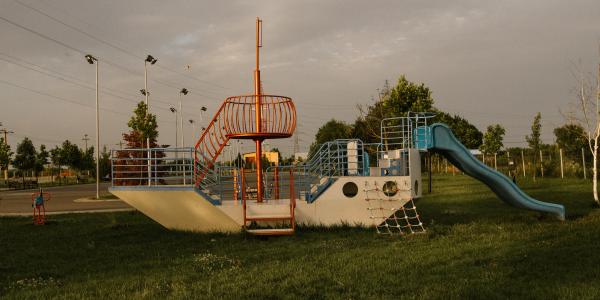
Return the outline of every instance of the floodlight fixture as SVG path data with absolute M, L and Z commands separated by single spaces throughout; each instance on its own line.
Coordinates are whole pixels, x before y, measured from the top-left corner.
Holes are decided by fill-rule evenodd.
M 177 111 L 174 107 L 170 107 L 170 111 L 173 113 L 177 112 Z
M 185 88 L 182 88 L 180 92 L 181 94 L 186 95 L 190 92 Z
M 147 55 L 147 57 L 145 61 L 151 63 L 151 65 L 154 65 L 157 61 L 157 59 L 150 55 Z
M 89 64 L 93 64 L 98 60 L 95 57 L 89 54 L 85 55 L 85 58 Z

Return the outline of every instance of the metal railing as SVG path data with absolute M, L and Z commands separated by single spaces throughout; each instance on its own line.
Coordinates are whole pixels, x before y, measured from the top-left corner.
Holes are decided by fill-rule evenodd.
M 147 185 L 151 186 L 174 185 L 193 185 L 193 148 L 139 148 L 133 149 L 111 150 L 111 177 L 113 186 L 132 186 Z
M 332 183 L 333 177 L 346 176 L 363 176 L 367 174 L 368 170 L 368 158 L 364 149 L 363 141 L 356 139 L 339 139 L 322 144 L 316 152 L 303 164 L 283 166 L 272 166 L 268 168 L 265 173 L 265 198 L 275 198 L 275 192 L 280 193 L 287 193 L 287 190 L 292 189 L 297 198 L 303 198 L 310 201 L 312 197 L 317 196 L 321 189 Z M 287 186 L 289 181 L 286 176 L 292 168 L 294 171 L 294 187 Z

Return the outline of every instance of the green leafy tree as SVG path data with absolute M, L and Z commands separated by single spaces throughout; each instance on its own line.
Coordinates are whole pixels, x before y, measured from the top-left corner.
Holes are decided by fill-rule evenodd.
M 60 176 L 61 174 L 62 166 L 66 165 L 66 162 L 63 153 L 62 147 L 56 146 L 54 148 L 50 150 L 50 158 L 53 165 L 57 168 L 57 173 L 60 184 L 62 180 Z
M 147 138 L 149 138 L 151 142 L 151 148 L 153 143 L 155 143 L 158 136 L 158 127 L 156 119 L 156 115 L 148 113 L 147 106 L 144 101 L 140 101 L 134 111 L 134 114 L 130 120 L 129 119 L 128 126 L 136 133 L 134 137 L 141 139 L 140 143 L 144 144 Z M 126 138 L 124 139 L 128 142 L 128 145 L 131 141 Z
M 580 124 L 570 123 L 554 129 L 554 134 L 556 138 L 556 142 L 559 147 L 564 150 L 565 156 L 575 160 L 577 158 L 581 159 L 581 149 L 587 149 L 586 154 L 589 153 L 588 142 L 585 136 L 585 130 Z
M 34 170 L 36 163 L 36 150 L 32 142 L 29 138 L 25 137 L 17 146 L 15 158 L 12 162 L 13 166 L 19 171 L 22 177 L 24 184 L 25 180 L 25 176 L 26 172 Z
M 309 155 L 310 157 L 316 151 L 317 151 L 321 144 L 330 141 L 337 139 L 347 139 L 352 138 L 353 128 L 349 125 L 344 122 L 332 119 L 326 123 L 319 128 L 315 136 L 315 142 L 310 146 Z
M 131 118 L 128 123 L 131 130 L 127 133 L 123 133 L 123 138 L 126 143 L 126 148 L 144 148 L 148 147 L 146 140 L 148 137 L 150 140 L 149 148 L 156 148 L 158 145 L 156 140 L 158 136 L 158 127 L 155 115 L 148 113 L 146 104 L 141 100 L 137 105 Z M 140 185 L 149 182 L 143 178 L 147 168 L 145 164 L 145 159 L 148 152 L 140 151 L 117 151 L 116 155 L 119 174 L 114 175 L 127 178 L 141 178 L 139 179 L 116 179 L 115 185 Z M 158 151 L 153 152 L 154 158 L 160 158 L 165 157 L 165 153 Z M 159 171 L 157 177 L 165 174 Z
M 87 148 L 87 152 L 86 150 L 81 150 L 80 148 L 81 154 L 81 160 L 79 165 L 79 169 L 81 170 L 85 170 L 91 172 L 95 171 L 94 146 Z
M 433 122 L 443 123 L 449 126 L 453 133 L 462 144 L 466 147 L 470 149 L 478 149 L 482 145 L 483 133 L 467 120 L 457 115 L 451 115 L 447 113 L 440 111 L 435 111 L 436 115 L 433 120 Z
M 3 179 L 7 180 L 7 176 L 6 178 L 8 168 L 12 157 L 13 153 L 10 146 L 5 142 L 4 138 L 0 138 L 0 170 L 4 170 L 5 178 Z
M 497 153 L 503 146 L 503 140 L 505 133 L 505 129 L 501 125 L 497 124 L 488 126 L 486 131 L 483 137 L 483 143 L 480 147 L 480 150 L 485 154 L 492 155 Z
M 48 162 L 49 154 L 47 150 L 46 151 L 46 146 L 43 144 L 41 144 L 36 156 L 35 167 L 34 167 L 36 178 L 40 175 L 38 174 L 43 171 L 45 166 L 50 162 Z
M 103 178 L 110 174 L 111 172 L 111 168 L 110 153 L 107 149 L 105 145 L 101 153 L 100 154 L 99 167 L 100 173 L 100 177 Z
M 61 148 L 61 152 L 62 164 L 67 166 L 71 169 L 76 170 L 81 170 L 82 164 L 82 152 L 79 147 L 75 144 L 71 143 L 69 140 L 65 140 L 62 144 Z
M 398 80 L 394 87 L 390 87 L 388 82 L 386 81 L 382 90 L 378 92 L 378 100 L 373 99 L 373 104 L 366 106 L 358 106 L 360 117 L 356 120 L 354 128 L 355 136 L 366 142 L 379 142 L 381 138 L 380 125 L 383 119 L 391 117 L 399 117 L 406 116 L 409 111 L 416 112 L 423 112 L 432 110 L 434 102 L 431 90 L 422 83 L 418 84 L 408 81 L 403 74 Z
M 527 135 L 525 138 L 530 148 L 533 152 L 533 165 L 536 166 L 537 160 L 537 155 L 541 147 L 542 142 L 541 141 L 541 127 L 542 129 L 541 120 L 541 114 L 539 111 L 534 118 L 531 128 L 531 135 Z M 536 173 L 534 170 L 533 177 L 535 181 Z

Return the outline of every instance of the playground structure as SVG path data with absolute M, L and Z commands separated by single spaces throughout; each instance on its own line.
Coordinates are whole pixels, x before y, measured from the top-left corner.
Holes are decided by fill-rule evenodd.
M 40 192 L 32 193 L 31 197 L 32 201 L 33 215 L 33 219 L 34 225 L 44 225 L 46 221 L 45 203 L 51 199 L 50 193 L 44 192 L 40 188 Z
M 381 121 L 381 142 L 374 144 L 365 144 L 359 139 L 336 140 L 325 143 L 303 164 L 264 167 L 259 158 L 253 172 L 234 166 L 228 166 L 218 161 L 219 155 L 231 139 L 248 139 L 254 141 L 256 148 L 256 158 L 262 157 L 262 142 L 267 139 L 291 137 L 296 127 L 296 113 L 293 101 L 289 97 L 264 94 L 260 78 L 259 52 L 262 45 L 262 20 L 256 19 L 256 68 L 254 72 L 254 95 L 228 97 L 222 104 L 194 147 L 186 148 L 126 149 L 112 151 L 112 193 L 167 228 L 204 232 L 238 232 L 243 229 L 250 233 L 260 235 L 293 235 L 297 224 L 331 226 L 343 224 L 373 226 L 382 234 L 424 232 L 414 201 L 422 195 L 421 170 L 421 154 L 428 151 L 438 152 L 464 172 L 488 185 L 502 200 L 514 206 L 556 215 L 560 219 L 564 219 L 564 206 L 534 200 L 524 193 L 508 178 L 479 162 L 454 136 L 449 128 L 442 124 L 430 124 L 433 114 L 411 113 L 404 117 L 389 118 Z

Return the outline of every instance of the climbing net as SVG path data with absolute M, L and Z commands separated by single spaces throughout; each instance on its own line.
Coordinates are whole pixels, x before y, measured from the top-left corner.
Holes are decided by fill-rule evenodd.
M 388 182 L 381 188 L 375 181 L 371 186 L 366 180 L 364 189 L 365 195 L 365 199 L 368 203 L 368 209 L 370 213 L 370 219 L 381 220 L 376 227 L 378 234 L 409 234 L 426 232 L 417 212 L 416 207 L 412 198 L 406 202 L 399 197 L 393 197 L 399 192 L 397 183 L 391 184 Z M 411 191 L 407 187 L 402 191 Z

